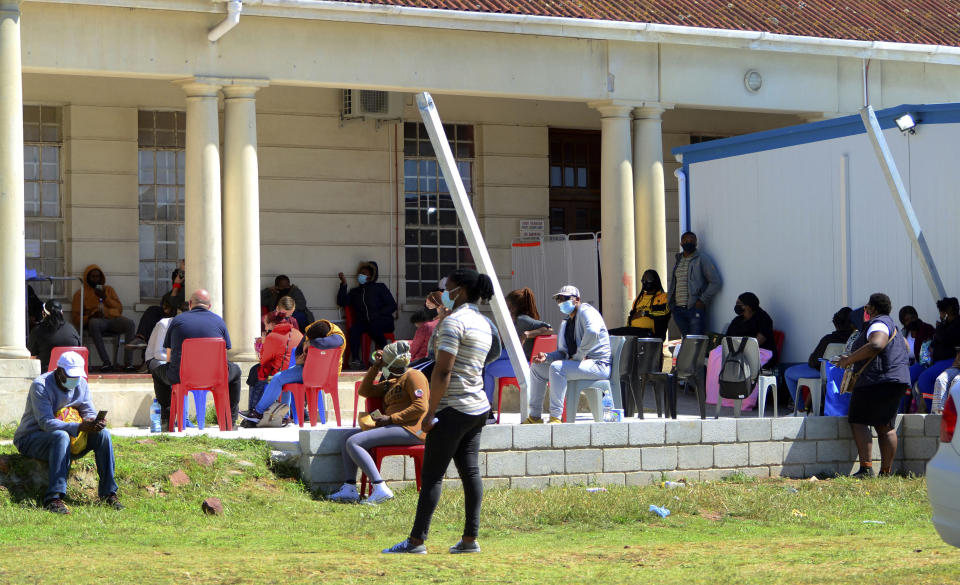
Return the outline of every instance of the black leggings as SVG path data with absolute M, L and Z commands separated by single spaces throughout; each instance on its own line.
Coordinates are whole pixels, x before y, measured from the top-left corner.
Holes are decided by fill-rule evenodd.
M 426 437 L 424 459 L 421 475 L 422 483 L 414 524 L 410 534 L 411 538 L 426 540 L 431 520 L 441 494 L 443 478 L 452 458 L 454 462 L 463 485 L 465 502 L 465 523 L 463 536 L 474 537 L 478 535 L 483 489 L 479 471 L 478 459 L 481 431 L 487 420 L 488 412 L 478 415 L 467 415 L 449 406 L 436 414 L 439 421 Z

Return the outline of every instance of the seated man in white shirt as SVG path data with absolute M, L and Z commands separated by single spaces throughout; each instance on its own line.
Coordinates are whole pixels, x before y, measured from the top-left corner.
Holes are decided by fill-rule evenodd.
M 164 297 L 162 305 L 164 317 L 154 327 L 149 337 L 145 351 L 144 358 L 145 365 L 146 365 L 154 380 L 155 390 L 158 382 L 156 370 L 168 361 L 168 351 L 163 345 L 169 325 L 172 320 L 179 312 L 179 307 L 175 307 L 171 304 L 167 303 L 167 298 Z

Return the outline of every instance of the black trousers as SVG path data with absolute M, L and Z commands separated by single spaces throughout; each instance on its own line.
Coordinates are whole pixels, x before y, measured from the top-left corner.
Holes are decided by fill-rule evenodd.
M 172 389 L 173 383 L 168 376 L 171 369 L 171 364 L 167 363 L 150 369 L 154 382 L 155 396 L 161 408 L 161 413 L 164 420 L 169 420 Z M 228 378 L 230 406 L 233 419 L 236 420 L 241 388 L 241 368 L 233 362 L 228 362 Z
M 421 477 L 422 483 L 413 527 L 410 534 L 411 538 L 426 540 L 432 516 L 438 504 L 442 488 L 442 480 L 452 458 L 463 485 L 465 504 L 465 522 L 463 536 L 474 537 L 478 535 L 483 488 L 479 470 L 478 459 L 481 431 L 487 420 L 489 412 L 478 415 L 469 415 L 448 407 L 435 414 L 440 421 L 427 433 Z

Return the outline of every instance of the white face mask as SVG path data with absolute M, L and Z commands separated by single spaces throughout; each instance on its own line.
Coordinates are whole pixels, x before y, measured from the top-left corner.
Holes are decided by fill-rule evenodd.
M 78 386 L 80 379 L 79 377 L 66 377 L 62 384 L 66 389 L 70 390 L 74 390 Z
M 395 359 L 388 364 L 385 364 L 381 369 L 381 374 L 384 380 L 385 380 L 392 376 L 400 376 L 391 372 L 390 368 L 401 359 L 399 355 Z

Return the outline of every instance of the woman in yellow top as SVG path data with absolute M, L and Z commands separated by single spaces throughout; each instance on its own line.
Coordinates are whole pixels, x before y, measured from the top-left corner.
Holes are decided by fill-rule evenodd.
M 665 338 L 670 316 L 670 310 L 668 304 L 668 295 L 663 289 L 659 275 L 655 270 L 649 269 L 643 273 L 641 280 L 641 291 L 633 303 L 632 309 L 627 318 L 628 326 L 609 330 L 610 335 Z

